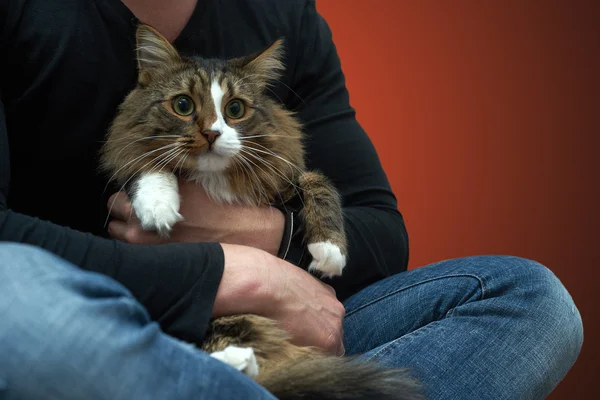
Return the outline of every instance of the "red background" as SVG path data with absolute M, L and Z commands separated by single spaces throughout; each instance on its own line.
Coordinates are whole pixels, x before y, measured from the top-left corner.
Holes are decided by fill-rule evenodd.
M 406 220 L 411 242 L 410 269 L 443 259 L 483 253 L 511 254 L 538 260 L 554 271 L 571 293 L 583 316 L 585 341 L 579 361 L 549 398 L 554 399 L 585 399 L 597 392 L 599 340 L 597 285 L 600 256 L 599 245 L 600 166 L 600 1 L 558 1 L 446 2 L 383 0 L 318 0 L 318 9 L 330 24 L 348 82 L 352 104 L 357 110 L 358 119 L 375 143 L 399 201 L 399 207 Z

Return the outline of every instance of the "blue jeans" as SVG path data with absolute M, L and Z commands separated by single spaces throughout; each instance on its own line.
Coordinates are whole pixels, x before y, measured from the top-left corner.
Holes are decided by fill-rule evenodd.
M 577 360 L 583 341 L 583 329 L 581 317 L 571 297 L 558 279 L 550 270 L 536 262 L 516 257 L 500 256 L 479 256 L 444 261 L 394 276 L 379 282 L 350 297 L 345 303 L 347 312 L 344 325 L 346 354 L 358 354 L 394 366 L 410 366 L 414 375 L 424 381 L 429 399 L 495 399 L 544 399 L 558 384 Z
M 513 257 L 474 257 L 447 261 L 391 277 L 366 288 L 346 301 L 345 342 L 347 354 L 359 354 L 392 365 L 409 366 L 426 385 L 430 399 L 537 399 L 546 396 L 565 375 L 579 354 L 583 336 L 580 316 L 569 294 L 550 271 L 537 263 Z M 271 395 L 244 375 L 191 346 L 163 333 L 141 305 L 119 284 L 104 276 L 83 271 L 42 250 L 19 244 L 0 244 L 0 399 L 84 399 L 89 400 L 112 399 L 273 399 Z

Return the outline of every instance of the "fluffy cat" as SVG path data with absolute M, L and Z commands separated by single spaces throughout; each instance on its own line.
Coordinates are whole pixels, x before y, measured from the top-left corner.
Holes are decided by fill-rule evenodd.
M 192 180 L 203 186 L 209 196 L 217 202 L 237 202 L 255 205 L 283 203 L 298 193 L 303 201 L 302 215 L 307 246 L 313 258 L 309 270 L 328 276 L 341 275 L 346 262 L 347 248 L 340 197 L 335 189 L 323 175 L 305 168 L 301 126 L 291 113 L 265 94 L 266 87 L 283 72 L 281 39 L 260 53 L 229 60 L 207 59 L 182 55 L 159 33 L 149 26 L 141 24 L 137 31 L 138 84 L 122 102 L 101 151 L 101 168 L 128 191 L 134 209 L 144 229 L 154 230 L 165 237 L 182 217 L 179 213 L 178 177 Z M 385 369 L 368 362 L 328 356 L 317 349 L 292 345 L 288 335 L 271 320 L 253 315 L 240 315 L 214 319 L 201 347 L 215 357 L 236 367 L 251 376 L 280 399 L 419 399 L 418 386 L 402 369 Z

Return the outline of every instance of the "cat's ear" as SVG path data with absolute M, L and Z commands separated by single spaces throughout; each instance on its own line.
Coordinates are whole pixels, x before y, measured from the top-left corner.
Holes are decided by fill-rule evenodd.
M 168 65 L 181 60 L 179 53 L 165 37 L 153 28 L 145 24 L 140 24 L 137 29 L 136 36 L 136 56 L 141 79 L 149 79 L 152 70 Z
M 258 53 L 242 58 L 241 62 L 245 71 L 264 81 L 265 84 L 280 77 L 285 67 L 282 60 L 284 55 L 284 43 L 283 39 L 278 39 L 266 49 Z

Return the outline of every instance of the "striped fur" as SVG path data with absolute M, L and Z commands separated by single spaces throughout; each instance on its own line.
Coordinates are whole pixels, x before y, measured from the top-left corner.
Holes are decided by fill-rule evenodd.
M 305 206 L 302 212 L 308 248 L 313 257 L 310 270 L 327 276 L 340 275 L 345 265 L 347 253 L 340 196 L 332 184 L 319 172 L 305 170 L 302 126 L 292 114 L 268 95 L 270 82 L 278 78 L 284 67 L 282 63 L 283 42 L 279 40 L 262 52 L 231 60 L 219 60 L 180 55 L 164 37 L 146 24 L 138 28 L 138 84 L 121 104 L 101 152 L 101 169 L 117 182 L 127 188 L 144 227 L 155 228 L 164 236 L 182 218 L 178 214 L 178 190 L 170 174 L 197 181 L 215 201 L 244 203 L 256 206 L 287 201 L 299 194 Z M 214 319 L 202 348 L 209 352 L 217 352 L 231 345 L 253 347 L 260 369 L 257 380 L 281 399 L 419 399 L 418 387 L 403 369 L 386 369 L 367 362 L 327 356 L 314 348 L 295 346 L 275 321 L 250 315 Z

